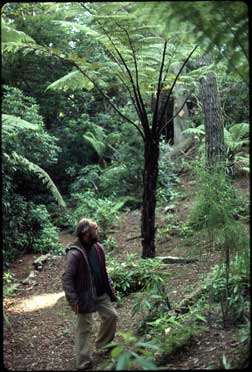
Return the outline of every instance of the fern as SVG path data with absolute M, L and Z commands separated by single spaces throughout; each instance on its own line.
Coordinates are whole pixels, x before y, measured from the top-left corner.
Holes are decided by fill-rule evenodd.
M 184 130 L 183 131 L 184 134 L 200 135 L 205 135 L 205 130 L 204 125 L 200 125 L 200 126 L 193 128 L 188 128 Z
M 22 169 L 32 173 L 35 173 L 42 182 L 50 191 L 60 206 L 67 207 L 61 195 L 56 186 L 50 177 L 47 172 L 46 172 L 40 167 L 14 151 L 9 154 L 4 151 L 3 155 L 7 162 L 11 162 L 20 165 Z M 2 133 L 3 139 L 11 133 L 14 133 L 20 130 L 32 130 L 37 131 L 42 128 L 39 125 L 33 124 L 16 116 L 7 114 L 2 114 Z
M 66 75 L 49 85 L 46 89 L 46 91 L 51 89 L 52 90 L 60 90 L 64 91 L 71 90 L 80 90 L 84 88 L 88 90 L 92 90 L 94 86 L 92 82 L 83 76 L 83 74 L 79 71 L 72 71 Z
M 35 41 L 28 35 L 21 31 L 19 31 L 10 26 L 6 24 L 2 18 L 1 27 L 1 39 L 2 37 L 3 44 L 8 43 L 15 43 L 19 44 L 26 43 L 35 43 Z
M 46 172 L 40 167 L 38 165 L 31 162 L 27 159 L 23 157 L 15 152 L 12 152 L 12 153 L 10 157 L 14 163 L 21 166 L 23 170 L 36 174 L 38 177 L 47 188 L 52 194 L 60 206 L 65 207 L 66 207 L 66 205 L 61 195 L 56 186 L 50 177 L 47 172 Z
M 2 114 L 2 130 L 5 132 L 9 132 L 14 130 L 21 129 L 38 130 L 39 128 L 39 126 L 35 124 L 33 124 L 14 115 Z
M 162 31 L 164 35 L 168 36 L 173 28 L 187 27 L 187 37 L 186 44 L 192 35 L 205 49 L 206 54 L 210 51 L 218 55 L 218 60 L 225 58 L 228 66 L 228 70 L 233 72 L 245 82 L 248 83 L 248 70 L 249 66 L 248 59 L 248 9 L 245 3 L 239 2 L 234 2 L 228 3 L 223 1 L 215 2 L 190 2 L 183 1 L 179 2 L 140 2 L 136 5 L 139 17 L 144 23 L 147 19 L 154 23 L 162 25 Z
M 102 157 L 103 154 L 106 147 L 106 144 L 103 142 L 97 139 L 93 133 L 89 132 L 87 132 L 84 136 L 83 134 L 84 139 L 88 142 L 99 156 Z
M 249 138 L 249 124 L 247 123 L 241 123 L 237 124 L 231 125 L 233 126 L 229 128 L 229 131 L 231 135 L 233 140 L 240 140 L 243 138 Z
M 249 124 L 247 123 L 239 123 L 241 124 L 236 124 L 231 127 L 228 129 L 224 128 L 224 141 L 225 143 L 231 151 L 236 151 L 240 149 L 242 145 L 250 143 L 248 139 L 249 135 Z M 188 128 L 183 131 L 184 134 L 198 135 L 205 136 L 205 129 L 204 125 L 200 125 L 200 126 L 193 128 Z

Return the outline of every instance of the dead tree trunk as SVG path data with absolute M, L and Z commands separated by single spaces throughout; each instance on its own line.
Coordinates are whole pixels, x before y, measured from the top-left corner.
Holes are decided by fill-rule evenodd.
M 211 72 L 207 74 L 207 77 L 201 80 L 201 87 L 203 107 L 205 116 L 205 135 L 206 157 L 206 162 L 208 167 L 211 168 L 222 161 L 224 158 L 224 129 L 219 96 L 217 88 L 216 78 L 214 73 Z

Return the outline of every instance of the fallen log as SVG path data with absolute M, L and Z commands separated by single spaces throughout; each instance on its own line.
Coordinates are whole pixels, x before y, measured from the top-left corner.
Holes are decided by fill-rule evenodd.
M 184 298 L 174 309 L 174 312 L 178 314 L 183 314 L 189 311 L 190 307 L 194 305 L 203 295 L 207 293 L 207 288 L 203 287 L 198 287 L 196 290 L 189 295 Z
M 160 259 L 162 263 L 169 264 L 186 264 L 193 263 L 198 261 L 198 259 L 194 258 L 186 258 L 178 257 L 168 256 L 164 257 L 158 256 L 160 257 L 156 257 L 156 259 Z

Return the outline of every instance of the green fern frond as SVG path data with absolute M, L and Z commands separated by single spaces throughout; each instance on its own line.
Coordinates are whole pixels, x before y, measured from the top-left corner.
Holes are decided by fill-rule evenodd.
M 231 135 L 233 140 L 238 140 L 244 138 L 249 138 L 249 124 L 247 123 L 238 123 L 240 124 L 236 124 L 229 128 L 229 131 Z
M 205 135 L 205 130 L 204 125 L 201 125 L 195 128 L 188 128 L 184 130 L 183 131 L 184 134 L 202 135 Z
M 66 203 L 64 202 L 63 198 L 60 193 L 56 186 L 50 177 L 47 172 L 45 172 L 42 168 L 20 155 L 15 152 L 12 152 L 11 156 L 13 161 L 17 164 L 21 166 L 24 170 L 28 171 L 28 172 L 36 174 L 38 177 L 47 188 L 52 194 L 59 205 L 65 208 L 66 207 Z
M 93 133 L 89 132 L 87 132 L 84 136 L 83 134 L 84 139 L 88 142 L 99 156 L 102 157 L 103 154 L 106 147 L 106 144 L 100 140 L 97 139 Z
M 35 131 L 39 129 L 39 127 L 37 124 L 33 124 L 16 116 L 7 114 L 2 114 L 2 128 L 4 132 L 9 132 L 18 129 L 22 129 L 35 130 Z
M 35 41 L 28 35 L 21 31 L 19 31 L 9 26 L 2 20 L 1 25 L 1 34 L 2 42 L 5 43 L 35 43 Z
M 59 90 L 66 91 L 70 89 L 72 90 L 76 90 L 84 88 L 88 90 L 92 90 L 94 86 L 92 82 L 86 78 L 85 77 L 80 71 L 72 71 L 66 75 L 49 85 L 46 89 L 46 91 L 51 89 L 52 90 Z

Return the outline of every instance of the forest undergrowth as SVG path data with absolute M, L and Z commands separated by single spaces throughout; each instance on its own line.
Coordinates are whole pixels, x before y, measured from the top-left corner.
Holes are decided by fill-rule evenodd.
M 212 281 L 206 279 L 210 273 L 217 275 L 213 268 L 220 263 L 221 255 L 217 248 L 199 254 L 187 236 L 188 232 L 183 222 L 191 209 L 193 191 L 195 187 L 195 180 L 186 172 L 181 178 L 181 183 L 176 187 L 182 194 L 166 211 L 158 210 L 157 257 L 165 256 L 196 259 L 190 263 L 181 263 L 163 264 L 159 259 L 151 260 L 140 259 L 141 245 L 138 237 L 140 230 L 140 214 L 139 210 L 122 213 L 118 222 L 112 227 L 111 236 L 116 245 L 105 247 L 109 271 L 114 281 L 118 296 L 116 307 L 119 317 L 117 332 L 113 345 L 112 353 L 104 356 L 95 354 L 94 370 L 169 369 L 173 370 L 230 368 L 246 365 L 248 356 L 248 325 L 244 319 L 249 319 L 249 292 L 247 286 L 242 289 L 243 303 L 239 302 L 242 313 L 235 322 L 224 319 L 223 308 L 225 304 L 209 298 L 206 288 Z M 32 262 L 40 254 L 29 254 L 13 262 L 10 269 L 14 285 L 18 283 L 17 290 L 4 298 L 4 310 L 8 320 L 4 325 L 4 365 L 11 370 L 74 370 L 74 356 L 73 352 L 75 316 L 67 305 L 61 285 L 61 278 L 64 268 L 65 256 L 56 256 L 45 264 L 42 271 L 36 272 L 32 281 L 25 285 L 20 283 L 24 280 L 33 268 Z M 71 234 L 63 231 L 60 235 L 60 241 L 64 246 L 74 238 Z M 235 183 L 241 193 L 247 193 L 248 181 L 242 179 Z M 98 317 L 95 313 L 95 321 L 92 338 L 94 342 L 98 329 Z M 167 232 L 167 213 L 173 222 Z M 237 287 L 236 291 L 240 296 L 241 290 Z

